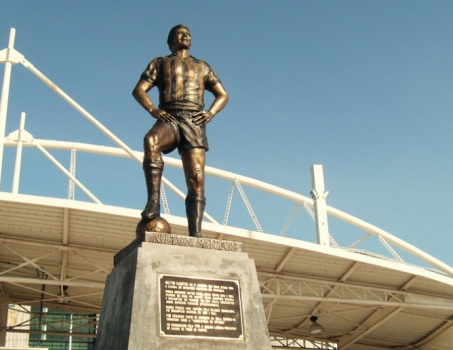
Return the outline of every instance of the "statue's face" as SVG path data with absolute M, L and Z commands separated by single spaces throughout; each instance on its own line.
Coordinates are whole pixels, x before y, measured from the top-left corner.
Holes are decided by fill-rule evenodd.
M 172 50 L 189 49 L 190 49 L 191 43 L 191 35 L 188 29 L 181 27 L 182 28 L 178 28 L 173 38 L 172 45 L 171 43 Z

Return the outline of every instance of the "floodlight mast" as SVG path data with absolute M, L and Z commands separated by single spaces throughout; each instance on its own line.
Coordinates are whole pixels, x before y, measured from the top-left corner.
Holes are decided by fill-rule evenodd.
M 0 62 L 5 63 L 5 67 L 2 87 L 2 91 L 0 99 L 0 183 L 1 185 L 3 159 L 5 139 L 7 114 L 9 94 L 11 76 L 12 66 L 13 63 L 18 63 L 13 61 L 14 51 L 14 45 L 16 29 L 12 28 L 11 27 L 8 45 L 7 49 L 0 51 Z

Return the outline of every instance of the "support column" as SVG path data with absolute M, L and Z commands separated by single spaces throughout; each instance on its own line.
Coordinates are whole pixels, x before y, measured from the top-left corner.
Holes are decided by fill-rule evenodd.
M 6 344 L 6 331 L 8 320 L 8 310 L 9 296 L 6 292 L 0 291 L 0 347 L 5 346 Z
M 324 178 L 323 175 L 323 169 L 322 165 L 314 165 L 311 167 L 312 181 L 312 186 L 313 188 L 310 194 L 312 197 L 314 202 L 315 220 L 316 225 L 317 237 L 318 244 L 328 247 L 329 245 L 329 235 L 327 213 L 326 198 L 329 192 L 325 192 Z
M 9 40 L 7 49 L 0 51 L 0 62 L 5 63 L 5 67 L 3 80 L 2 89 L 0 100 L 0 185 L 1 183 L 2 170 L 4 147 L 4 141 L 6 130 L 6 124 L 8 103 L 10 84 L 11 74 L 12 68 L 12 64 L 18 62 L 14 62 L 14 53 L 15 30 L 13 27 L 10 32 Z
M 18 143 L 17 147 L 15 164 L 14 171 L 12 189 L 12 193 L 17 194 L 19 190 L 21 167 L 22 156 L 23 144 L 24 140 L 23 137 L 25 130 L 25 120 L 26 116 L 25 112 L 22 112 L 21 114 L 19 130 L 18 131 Z

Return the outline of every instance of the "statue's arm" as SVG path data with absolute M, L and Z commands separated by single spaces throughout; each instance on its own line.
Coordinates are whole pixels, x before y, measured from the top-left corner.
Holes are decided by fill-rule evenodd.
M 229 97 L 223 85 L 219 82 L 213 86 L 210 90 L 215 98 L 213 102 L 208 110 L 199 112 L 194 115 L 193 122 L 197 125 L 203 126 L 204 125 L 211 121 L 213 117 L 221 111 L 226 105 L 228 103 Z
M 156 108 L 155 107 L 152 102 L 148 94 L 148 92 L 153 88 L 154 84 L 144 79 L 140 79 L 134 89 L 132 93 L 133 96 L 138 103 L 146 110 L 151 114 L 152 114 L 152 110 Z
M 228 94 L 225 89 L 221 82 L 212 87 L 212 92 L 215 98 L 211 106 L 208 111 L 212 113 L 214 117 L 217 113 L 218 113 L 225 107 L 228 102 L 229 98 Z
M 148 92 L 156 85 L 144 79 L 140 79 L 134 89 L 132 93 L 133 96 L 139 104 L 155 118 L 160 120 L 167 121 L 172 121 L 174 118 L 170 114 L 163 110 L 161 110 L 155 107 L 148 94 Z

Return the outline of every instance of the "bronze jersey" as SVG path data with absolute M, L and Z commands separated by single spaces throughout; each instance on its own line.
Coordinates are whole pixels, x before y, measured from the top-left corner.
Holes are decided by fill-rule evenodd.
M 220 82 L 214 70 L 206 62 L 190 56 L 184 60 L 173 54 L 171 55 L 157 58 L 152 60 L 146 69 L 142 74 L 141 78 L 148 81 L 159 88 L 159 109 L 168 110 L 179 110 L 200 111 L 204 109 L 204 90 L 212 91 L 212 87 Z

